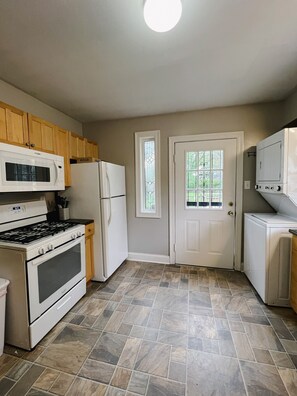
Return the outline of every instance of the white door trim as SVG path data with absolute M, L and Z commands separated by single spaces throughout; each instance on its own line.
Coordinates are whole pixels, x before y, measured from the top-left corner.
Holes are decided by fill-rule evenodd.
M 241 258 L 242 224 L 242 209 L 243 187 L 243 164 L 244 142 L 244 131 L 239 131 L 237 132 L 229 132 L 205 134 L 179 136 L 169 137 L 169 245 L 170 263 L 175 264 L 175 221 L 176 223 L 175 214 L 176 214 L 175 207 L 175 184 L 174 151 L 175 143 L 184 142 L 209 140 L 228 139 L 236 139 L 237 155 L 236 180 L 236 207 L 235 230 L 235 240 L 234 263 L 234 269 L 241 270 Z

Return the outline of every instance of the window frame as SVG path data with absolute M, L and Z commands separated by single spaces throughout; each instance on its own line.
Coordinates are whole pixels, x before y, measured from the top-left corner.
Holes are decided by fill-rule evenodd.
M 160 130 L 151 131 L 135 132 L 135 182 L 136 204 L 136 217 L 151 218 L 161 218 L 161 183 L 160 160 Z M 143 148 L 146 141 L 151 141 L 153 140 L 155 144 L 155 211 L 149 211 L 145 210 L 144 203 L 144 171 L 143 160 L 144 152 Z

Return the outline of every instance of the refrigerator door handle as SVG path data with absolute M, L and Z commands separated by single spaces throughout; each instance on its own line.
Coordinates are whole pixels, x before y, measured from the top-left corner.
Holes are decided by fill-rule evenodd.
M 110 196 L 108 200 L 109 202 L 109 214 L 108 221 L 108 225 L 110 225 L 112 218 L 111 204 L 111 200 Z
M 109 176 L 107 170 L 106 172 L 106 176 L 108 188 L 108 194 L 109 206 L 109 210 L 108 225 L 110 225 L 111 221 L 112 214 L 111 211 L 111 202 L 110 185 L 110 181 Z

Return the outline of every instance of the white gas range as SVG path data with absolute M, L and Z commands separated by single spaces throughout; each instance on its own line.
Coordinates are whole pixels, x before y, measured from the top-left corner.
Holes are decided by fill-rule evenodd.
M 46 217 L 47 210 L 45 200 L 0 206 L 0 277 L 8 279 L 10 283 L 7 294 L 7 306 L 5 339 L 6 343 L 29 350 L 33 348 L 48 332 L 76 303 L 86 292 L 85 269 L 85 247 L 84 226 L 67 222 L 47 222 Z

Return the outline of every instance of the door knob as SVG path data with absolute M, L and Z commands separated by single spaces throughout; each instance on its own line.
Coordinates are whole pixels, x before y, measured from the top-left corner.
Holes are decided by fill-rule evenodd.
M 228 210 L 228 215 L 233 216 L 234 214 L 234 212 L 230 210 L 229 212 Z

